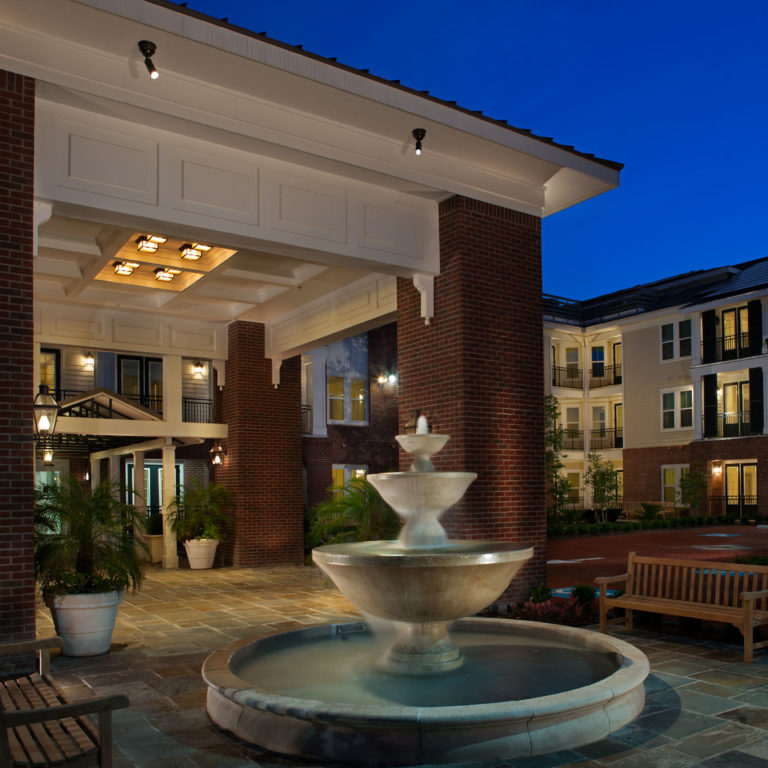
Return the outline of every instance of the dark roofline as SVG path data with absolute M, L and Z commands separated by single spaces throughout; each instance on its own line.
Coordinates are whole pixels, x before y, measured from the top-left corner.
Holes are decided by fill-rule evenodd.
M 398 80 L 389 80 L 373 74 L 368 69 L 360 69 L 338 62 L 335 57 L 325 57 L 306 50 L 300 45 L 292 45 L 269 37 L 265 32 L 257 33 L 247 28 L 230 23 L 227 17 L 219 19 L 186 7 L 186 2 L 178 4 L 169 0 L 144 0 L 144 1 L 244 35 L 340 69 L 450 108 L 454 110 L 562 150 L 579 157 L 592 161 L 609 168 L 619 171 L 624 167 L 623 163 L 602 158 L 590 153 L 577 150 L 572 146 L 559 143 L 550 137 L 538 136 L 528 129 L 524 129 L 513 126 L 505 120 L 492 118 L 480 112 L 459 106 L 455 101 L 450 101 L 434 96 L 427 91 L 420 91 L 404 85 Z

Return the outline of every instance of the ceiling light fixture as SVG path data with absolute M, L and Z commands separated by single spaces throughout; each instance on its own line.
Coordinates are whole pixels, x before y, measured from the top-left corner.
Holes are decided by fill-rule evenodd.
M 194 243 L 193 242 L 192 247 L 204 252 L 207 252 L 213 249 L 211 245 L 209 245 L 201 243 Z
M 138 47 L 141 53 L 144 57 L 144 62 L 151 79 L 155 80 L 159 78 L 159 74 L 153 63 L 151 57 L 156 53 L 156 44 L 147 40 L 142 40 L 138 42 Z
M 187 260 L 197 260 L 201 258 L 202 250 L 195 244 L 186 243 L 179 247 L 179 250 L 181 254 L 181 258 Z
M 422 153 L 422 142 L 426 134 L 426 130 L 422 128 L 417 128 L 412 131 L 412 135 L 415 140 L 415 154 L 419 157 Z
M 164 282 L 169 282 L 173 280 L 176 275 L 181 274 L 181 270 L 170 268 L 159 267 L 154 270 L 154 276 L 156 280 Z
M 132 274 L 140 265 L 134 262 L 120 261 L 114 261 L 113 266 L 115 273 L 119 275 L 128 276 Z
M 148 234 L 150 235 L 139 235 L 135 242 L 139 252 L 153 254 L 158 250 L 159 245 L 167 242 L 167 238 L 160 235 Z

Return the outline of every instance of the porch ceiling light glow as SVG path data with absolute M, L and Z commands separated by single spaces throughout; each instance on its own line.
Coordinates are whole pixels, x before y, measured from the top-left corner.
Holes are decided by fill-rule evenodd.
M 141 53 L 144 57 L 144 62 L 151 79 L 156 80 L 160 76 L 151 58 L 156 53 L 156 44 L 147 40 L 142 40 L 138 42 L 138 47 Z
M 50 393 L 47 385 L 41 383 L 38 393 L 35 398 L 33 406 L 34 410 L 34 424 L 35 434 L 43 436 L 52 435 L 54 432 L 59 408 L 55 399 Z
M 128 276 L 132 274 L 140 265 L 136 262 L 116 261 L 113 264 L 114 272 L 119 275 Z
M 197 244 L 186 243 L 179 247 L 179 250 L 181 254 L 181 258 L 187 260 L 196 260 L 201 259 L 202 251 Z
M 204 373 L 204 366 L 202 362 L 198 360 L 193 365 L 193 374 L 197 377 L 202 377 Z
M 163 282 L 169 282 L 173 280 L 176 275 L 181 274 L 181 270 L 170 268 L 159 267 L 154 270 L 154 276 L 156 280 Z
M 426 130 L 422 128 L 417 128 L 412 131 L 412 135 L 415 140 L 415 154 L 419 157 L 422 153 L 422 142 L 424 139 L 426 134 Z
M 154 254 L 158 249 L 159 245 L 167 242 L 167 238 L 160 235 L 140 235 L 136 240 L 137 250 L 142 253 Z

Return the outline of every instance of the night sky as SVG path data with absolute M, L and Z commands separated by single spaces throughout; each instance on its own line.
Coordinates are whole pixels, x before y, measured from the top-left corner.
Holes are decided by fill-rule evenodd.
M 543 220 L 543 280 L 545 292 L 580 300 L 680 273 L 768 256 L 765 240 L 767 160 L 768 3 L 755 1 L 613 0 L 499 0 L 473 3 L 450 0 L 413 2 L 337 1 L 188 0 L 188 7 L 320 54 L 429 93 L 598 156 L 625 163 L 619 188 Z

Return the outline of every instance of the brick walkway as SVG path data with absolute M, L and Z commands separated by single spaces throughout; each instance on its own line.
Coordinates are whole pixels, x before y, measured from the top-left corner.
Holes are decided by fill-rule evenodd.
M 84 659 L 55 657 L 52 670 L 73 696 L 92 690 L 100 694 L 125 693 L 131 700 L 131 708 L 115 712 L 115 768 L 279 768 L 310 768 L 310 763 L 288 760 L 250 747 L 221 732 L 207 720 L 200 668 L 208 653 L 237 638 L 354 617 L 352 607 L 312 568 L 246 569 L 225 568 L 208 571 L 165 571 L 153 566 L 141 591 L 123 601 L 110 654 Z M 743 665 L 740 646 L 718 644 L 710 639 L 667 635 L 657 631 L 637 631 L 630 634 L 615 632 L 643 650 L 651 661 L 652 673 L 647 682 L 647 705 L 640 718 L 609 738 L 589 746 L 532 758 L 484 763 L 484 767 L 551 768 L 569 765 L 584 768 L 767 768 L 768 764 L 768 653 L 759 651 L 754 665 Z M 53 633 L 47 609 L 39 605 L 38 634 Z M 597 552 L 591 540 L 574 540 L 575 551 Z M 622 541 L 635 546 L 632 535 Z M 611 537 L 606 537 L 599 541 L 602 548 Z

